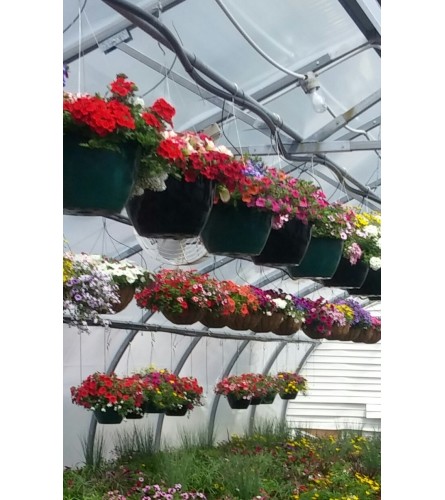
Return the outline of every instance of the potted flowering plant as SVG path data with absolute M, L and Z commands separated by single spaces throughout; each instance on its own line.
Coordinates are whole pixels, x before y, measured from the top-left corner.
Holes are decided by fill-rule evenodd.
M 354 312 L 352 308 L 347 304 L 343 303 L 333 303 L 334 310 L 335 318 L 332 327 L 330 336 L 326 337 L 329 340 L 338 340 L 345 341 L 350 340 L 350 330 L 352 321 L 354 317 Z
M 118 294 L 120 303 L 112 308 L 115 313 L 119 312 L 125 309 L 131 301 L 136 291 L 142 289 L 145 285 L 152 280 L 152 276 L 150 272 L 128 260 L 119 260 L 99 255 L 91 255 L 90 257 L 99 271 L 110 276 L 114 284 L 118 285 Z
M 311 216 L 312 228 L 311 239 L 306 252 L 299 266 L 287 266 L 287 272 L 291 278 L 295 278 L 330 279 L 334 274 L 340 262 L 345 242 L 352 233 L 353 229 L 354 213 L 352 209 L 344 205 L 337 203 L 322 206 Z
M 215 394 L 222 395 L 226 397 L 231 408 L 234 409 L 247 409 L 253 394 L 252 394 L 250 378 L 248 374 L 241 375 L 233 375 L 226 377 L 219 381 L 217 383 L 214 389 Z
M 355 230 L 348 241 L 345 246 L 344 256 L 349 262 L 350 266 L 360 265 L 369 267 L 365 279 L 359 288 L 351 289 L 350 295 L 368 296 L 380 298 L 381 294 L 381 216 L 379 212 L 365 213 L 356 213 L 355 226 Z
M 278 169 L 265 166 L 261 159 L 244 156 L 243 161 L 244 167 L 243 176 L 238 180 L 234 190 L 230 193 L 226 192 L 224 196 L 216 197 L 214 206 L 201 234 L 203 242 L 209 252 L 223 255 L 252 257 L 260 255 L 266 246 L 272 227 L 280 230 L 287 221 L 294 219 L 307 223 L 309 213 L 313 205 L 318 204 L 318 200 L 315 194 L 317 188 L 310 183 L 293 178 Z M 311 232 L 309 227 L 299 227 L 297 232 L 304 241 L 294 248 L 301 253 L 300 245 L 304 250 Z M 269 260 L 268 252 L 263 258 Z
M 292 295 L 279 290 L 278 297 L 274 299 L 280 311 L 284 316 L 283 321 L 275 328 L 270 331 L 278 335 L 287 336 L 294 334 L 300 329 L 304 318 L 304 310 L 296 307 Z
M 78 214 L 107 215 L 121 212 L 136 183 L 136 187 L 142 187 L 145 180 L 168 170 L 168 163 L 156 155 L 155 150 L 161 139 L 160 133 L 171 121 L 175 109 L 162 99 L 157 100 L 150 108 L 146 108 L 142 100 L 134 95 L 138 87 L 123 74 L 118 74 L 115 79 L 109 86 L 109 95 L 80 95 L 64 92 L 63 98 L 64 164 L 64 209 L 66 213 Z
M 113 424 L 122 422 L 123 418 L 128 414 L 141 412 L 141 408 L 143 401 L 143 385 L 137 377 L 132 377 L 120 378 L 114 373 L 108 374 L 97 372 L 87 377 L 78 387 L 72 386 L 70 390 L 73 403 L 93 411 L 98 422 L 104 424 Z
M 160 271 L 153 276 L 154 280 L 150 283 L 142 290 L 135 294 L 136 303 L 139 307 L 155 311 L 160 311 L 171 322 L 177 324 L 193 324 L 201 319 L 205 310 L 211 308 L 212 302 L 207 296 L 205 286 L 207 279 L 206 275 L 201 275 L 195 270 L 171 269 L 165 269 Z
M 278 327 L 284 319 L 284 314 L 282 310 L 287 304 L 279 298 L 280 293 L 278 291 L 271 289 L 267 290 L 263 290 L 257 287 L 251 286 L 251 290 L 258 298 L 259 306 L 256 314 L 260 317 L 259 321 L 251 330 L 257 333 L 269 332 Z
M 299 392 L 306 394 L 307 388 L 307 380 L 303 377 L 293 372 L 279 372 L 275 377 L 275 382 L 278 392 L 282 400 L 288 400 L 295 399 Z
M 376 343 L 381 340 L 381 320 L 379 317 L 371 316 L 371 326 L 360 331 L 359 335 L 352 339 L 355 342 L 361 342 L 371 344 Z
M 156 150 L 157 156 L 169 164 L 170 176 L 165 175 L 164 190 L 157 192 L 147 190 L 139 196 L 129 200 L 127 211 L 138 233 L 143 236 L 155 238 L 159 237 L 178 239 L 194 237 L 199 235 L 210 213 L 216 186 L 227 191 L 233 190 L 234 183 L 242 176 L 243 164 L 233 159 L 232 153 L 223 146 L 216 146 L 212 140 L 205 135 L 191 132 L 177 133 L 172 130 L 162 132 L 162 138 Z
M 336 321 L 337 323 L 344 320 L 344 315 L 329 302 L 325 299 L 321 297 L 315 300 L 296 297 L 293 302 L 305 310 L 305 318 L 301 328 L 306 335 L 313 339 L 320 339 L 329 337 Z
M 91 332 L 86 322 L 89 320 L 96 324 L 107 326 L 107 321 L 100 317 L 101 314 L 114 314 L 114 309 L 120 302 L 118 292 L 119 288 L 110 275 L 99 270 L 93 259 L 88 254 L 73 254 L 65 251 L 63 258 L 63 314 L 69 318 L 72 325 L 76 325 L 80 331 Z
M 277 201 L 271 204 L 271 210 L 279 213 L 273 217 L 271 231 L 264 247 L 260 254 L 251 256 L 254 264 L 272 266 L 299 265 L 304 257 L 310 243 L 312 231 L 312 220 L 320 209 L 328 205 L 324 192 L 312 182 L 292 177 L 272 167 L 268 172 L 272 179 L 273 196 Z M 263 204 L 261 196 L 248 202 L 248 206 Z
M 204 313 L 200 321 L 204 326 L 210 328 L 221 328 L 227 325 L 228 318 L 236 309 L 236 303 L 230 296 L 227 286 L 227 282 L 217 280 L 206 275 L 205 274 L 206 280 L 204 286 L 205 292 L 204 292 L 209 302 L 209 309 L 205 309 Z M 235 288 L 238 285 L 232 284 Z
M 227 299 L 225 306 L 232 313 L 226 317 L 226 325 L 236 331 L 253 330 L 260 319 L 260 315 L 257 314 L 259 307 L 259 300 L 257 296 L 250 285 L 239 285 L 229 280 L 225 280 L 220 283 L 221 288 L 225 291 Z
M 370 313 L 356 300 L 352 298 L 348 298 L 337 301 L 336 305 L 346 305 L 352 310 L 353 316 L 350 322 L 350 329 L 348 337 L 344 340 L 355 340 L 359 338 L 363 331 L 366 331 L 370 329 L 372 325 L 372 317 Z
M 244 374 L 250 381 L 252 394 L 252 398 L 250 401 L 250 405 L 268 404 L 272 404 L 274 401 L 278 390 L 274 376 L 269 375 L 257 374 L 250 373 L 252 374 Z
M 154 367 L 150 367 L 137 372 L 132 375 L 141 382 L 142 387 L 143 401 L 141 406 L 144 413 L 164 413 L 169 410 L 173 410 L 186 404 L 186 399 L 182 394 L 175 392 L 175 386 L 178 382 L 178 377 L 166 369 L 160 369 L 158 370 Z
M 199 385 L 197 379 L 192 377 L 181 377 L 173 376 L 176 378 L 171 381 L 175 393 L 179 395 L 183 401 L 177 403 L 166 411 L 166 416 L 184 416 L 188 411 L 193 410 L 194 407 L 203 405 L 203 387 Z

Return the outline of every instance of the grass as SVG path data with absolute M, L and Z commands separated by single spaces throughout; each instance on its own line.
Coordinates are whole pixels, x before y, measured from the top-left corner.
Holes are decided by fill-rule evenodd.
M 160 451 L 154 451 L 152 429 L 141 431 L 135 427 L 132 431 L 119 434 L 113 460 L 105 461 L 96 455 L 93 461 L 78 469 L 67 469 L 64 473 L 64 500 L 140 500 L 145 497 L 142 492 L 144 485 L 162 484 L 167 488 L 179 483 L 182 487 L 182 492 L 202 492 L 207 500 L 314 500 L 343 500 L 348 497 L 357 500 L 380 500 L 380 435 L 376 433 L 366 437 L 360 432 L 344 432 L 335 437 L 311 437 L 273 421 L 263 421 L 241 436 L 231 435 L 227 440 L 210 446 L 207 442 L 207 430 L 191 433 L 181 432 L 181 445 L 175 448 L 166 447 Z M 97 454 L 104 443 L 98 440 Z M 172 500 L 183 498 L 176 493 Z

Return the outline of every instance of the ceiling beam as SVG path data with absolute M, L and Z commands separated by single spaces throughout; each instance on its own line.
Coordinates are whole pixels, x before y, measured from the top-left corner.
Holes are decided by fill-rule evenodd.
M 91 35 L 88 35 L 82 38 L 80 46 L 80 55 L 83 56 L 98 48 L 98 43 L 100 43 L 125 29 L 131 30 L 137 27 L 126 18 L 120 18 L 119 20 L 110 24 L 104 28 Z M 167 11 L 179 4 L 184 2 L 185 0 L 154 0 L 148 1 L 139 6 L 144 10 L 154 15 L 160 11 L 163 12 Z M 79 44 L 78 41 L 70 45 L 64 50 L 63 59 L 65 64 L 69 64 L 79 58 Z
M 308 154 L 341 152 L 354 151 L 377 150 L 381 149 L 381 140 L 367 141 L 339 141 L 320 142 L 307 142 L 296 145 L 292 143 L 283 144 L 288 154 Z M 251 146 L 243 146 L 238 149 L 244 153 L 249 153 L 261 156 L 269 156 L 277 154 L 276 150 L 271 145 Z
M 304 142 L 317 142 L 322 141 L 329 137 L 349 123 L 354 118 L 358 116 L 376 104 L 381 100 L 381 89 L 375 92 L 348 110 L 336 117 L 317 131 L 304 139 Z
M 338 0 L 341 5 L 359 29 L 369 42 L 380 46 L 381 42 L 381 34 L 380 13 L 381 7 L 373 0 Z M 381 51 L 379 47 L 375 47 L 374 49 L 379 56 L 381 56 Z

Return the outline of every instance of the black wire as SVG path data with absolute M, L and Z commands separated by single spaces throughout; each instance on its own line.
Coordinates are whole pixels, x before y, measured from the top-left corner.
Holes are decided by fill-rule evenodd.
M 142 94 L 141 93 L 141 97 L 145 97 L 146 95 L 150 93 L 163 83 L 168 76 L 172 70 L 177 60 L 177 56 L 175 55 L 174 59 L 171 65 L 168 69 L 164 76 L 151 88 Z
M 79 17 L 79 15 L 83 13 L 83 9 L 84 10 L 88 0 L 85 0 L 83 6 L 82 6 L 80 11 L 67 27 L 63 30 L 63 34 L 70 28 L 72 27 Z
M 112 240 L 129 249 L 133 249 L 133 247 L 131 247 L 119 241 L 111 236 L 105 223 L 104 228 L 105 232 L 109 237 Z M 141 251 L 137 252 L 138 253 L 140 254 L 141 259 L 144 263 L 146 269 L 148 269 L 148 266 L 142 252 L 143 250 L 141 247 Z

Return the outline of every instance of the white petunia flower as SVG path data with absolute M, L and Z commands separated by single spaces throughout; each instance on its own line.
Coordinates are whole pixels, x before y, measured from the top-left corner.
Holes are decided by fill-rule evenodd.
M 379 229 L 377 226 L 373 225 L 368 225 L 363 228 L 364 233 L 369 236 L 378 236 L 379 234 Z
M 273 301 L 277 306 L 277 307 L 281 309 L 285 309 L 287 305 L 287 303 L 284 299 L 278 298 L 274 298 L 276 299 L 272 299 L 272 303 Z
M 372 257 L 370 260 L 370 268 L 375 271 L 380 269 L 381 267 L 381 258 L 377 257 Z
M 226 146 L 222 145 L 218 146 L 218 151 L 232 157 L 233 155 L 233 154 Z

